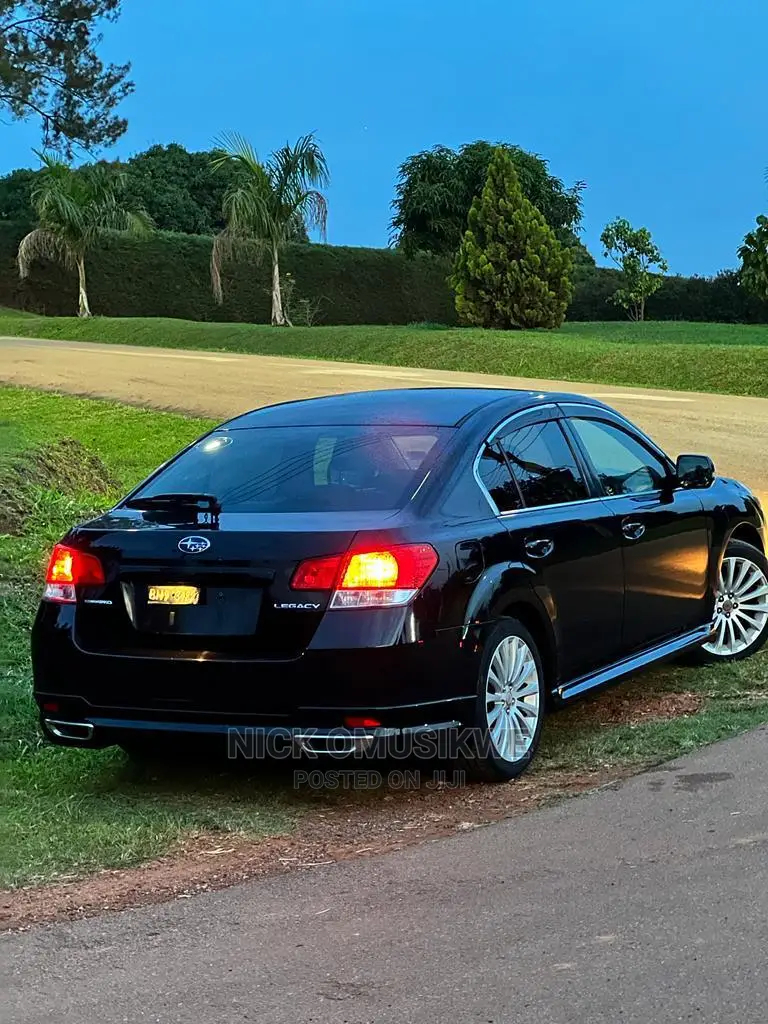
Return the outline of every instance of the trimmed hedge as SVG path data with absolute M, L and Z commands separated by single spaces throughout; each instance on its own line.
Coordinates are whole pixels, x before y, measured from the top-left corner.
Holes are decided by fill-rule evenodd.
M 219 307 L 212 298 L 209 270 L 211 238 L 181 234 L 158 233 L 143 242 L 114 236 L 106 238 L 88 260 L 89 294 L 93 311 L 98 315 L 168 317 L 202 321 L 268 323 L 270 313 L 269 266 L 255 259 L 230 263 L 225 271 L 225 302 Z M 319 302 L 318 322 L 330 325 L 436 323 L 452 326 L 457 322 L 452 296 L 446 281 L 451 266 L 448 260 L 426 256 L 408 259 L 394 250 L 299 244 L 287 248 L 281 268 L 294 276 L 296 297 Z M 739 287 L 737 274 L 725 271 L 713 278 L 668 277 L 660 290 L 648 301 L 648 319 L 735 323 L 768 323 L 768 305 Z M 15 261 L 16 250 L 25 228 L 3 222 L 0 226 L 0 304 L 50 315 L 74 315 L 77 305 L 76 277 L 55 264 L 39 264 L 28 281 L 19 282 Z M 625 321 L 626 313 L 609 300 L 618 286 L 619 272 L 608 268 L 581 266 L 575 272 L 575 294 L 566 319 L 574 321 Z
M 90 305 L 96 315 L 170 317 L 193 320 L 228 322 L 270 322 L 270 270 L 266 262 L 255 260 L 230 262 L 224 272 L 224 305 L 216 305 L 212 295 L 209 269 L 211 237 L 156 232 L 148 241 L 108 236 L 90 256 L 87 265 Z M 450 269 L 446 261 L 427 257 L 411 260 L 392 250 L 298 244 L 287 248 L 280 271 L 293 274 L 296 298 L 320 301 L 318 322 L 329 324 L 405 324 L 413 322 L 455 323 L 453 301 L 445 280 Z M 39 263 L 28 281 L 19 282 L 15 261 L 16 248 L 24 232 L 21 226 L 0 225 L 0 304 L 50 315 L 74 315 L 77 307 L 76 277 L 55 264 Z
M 648 299 L 646 310 L 647 319 L 660 321 L 677 320 L 689 322 L 750 323 L 768 323 L 768 304 L 746 291 L 739 283 L 737 274 L 733 271 L 723 271 L 713 278 L 698 277 L 667 276 L 661 289 Z M 627 320 L 626 312 L 610 300 L 620 284 L 620 272 L 614 269 L 581 267 L 576 270 L 574 298 L 567 314 L 567 319 L 573 321 L 592 321 Z

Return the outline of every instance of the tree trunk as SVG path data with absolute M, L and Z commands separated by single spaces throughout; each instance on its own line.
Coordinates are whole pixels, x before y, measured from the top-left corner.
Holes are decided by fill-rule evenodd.
M 645 313 L 645 296 L 643 296 L 640 301 L 639 314 L 639 321 L 642 322 L 644 321 Z
M 277 249 L 273 249 L 272 258 L 272 305 L 271 320 L 272 326 L 292 326 L 284 310 L 283 305 L 280 281 L 279 260 Z
M 91 317 L 91 311 L 89 305 L 86 287 L 86 275 L 84 257 L 79 257 L 77 261 L 77 265 L 79 284 L 79 297 L 78 316 L 84 318 Z

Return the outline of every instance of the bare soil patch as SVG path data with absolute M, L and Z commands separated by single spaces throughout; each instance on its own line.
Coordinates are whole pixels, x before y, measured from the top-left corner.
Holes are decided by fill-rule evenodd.
M 633 691 L 623 687 L 615 690 L 609 690 L 585 700 L 568 711 L 572 721 L 587 719 L 593 724 L 608 725 L 637 725 L 693 715 L 700 711 L 705 701 L 704 694 L 693 692 L 658 692 L 644 693 L 638 690 Z
M 440 787 L 398 791 L 387 795 L 358 793 L 345 795 L 343 803 L 336 803 L 318 791 L 318 806 L 305 815 L 293 833 L 255 841 L 231 835 L 201 833 L 157 860 L 135 868 L 103 871 L 86 878 L 0 892 L 0 928 L 17 929 L 63 919 L 71 919 L 183 898 L 260 877 L 323 865 L 363 856 L 373 856 L 475 828 L 539 807 L 564 797 L 585 793 L 637 772 L 636 766 L 591 772 L 531 772 L 518 782 L 497 786 L 471 785 L 455 789 Z

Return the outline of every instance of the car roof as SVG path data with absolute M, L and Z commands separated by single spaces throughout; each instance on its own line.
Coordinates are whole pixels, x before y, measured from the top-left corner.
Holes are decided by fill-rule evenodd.
M 545 400 L 549 402 L 574 401 L 602 406 L 597 401 L 577 395 L 517 389 L 470 387 L 435 387 L 375 390 L 333 395 L 282 403 L 253 410 L 227 422 L 224 426 L 235 429 L 311 425 L 321 426 L 338 425 L 398 425 L 458 427 L 475 414 L 489 411 L 489 406 L 497 406 L 500 417 L 541 403 Z

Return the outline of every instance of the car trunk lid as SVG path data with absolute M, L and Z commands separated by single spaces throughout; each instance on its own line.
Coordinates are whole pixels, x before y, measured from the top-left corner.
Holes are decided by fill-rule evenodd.
M 188 656 L 196 652 L 201 658 L 286 659 L 299 657 L 308 646 L 327 607 L 329 592 L 295 592 L 289 585 L 299 563 L 305 559 L 345 553 L 366 516 L 322 513 L 216 515 L 216 525 L 172 523 L 158 511 L 120 508 L 74 532 L 69 542 L 101 558 L 107 583 L 80 593 L 75 618 L 75 640 L 87 652 L 155 656 Z

